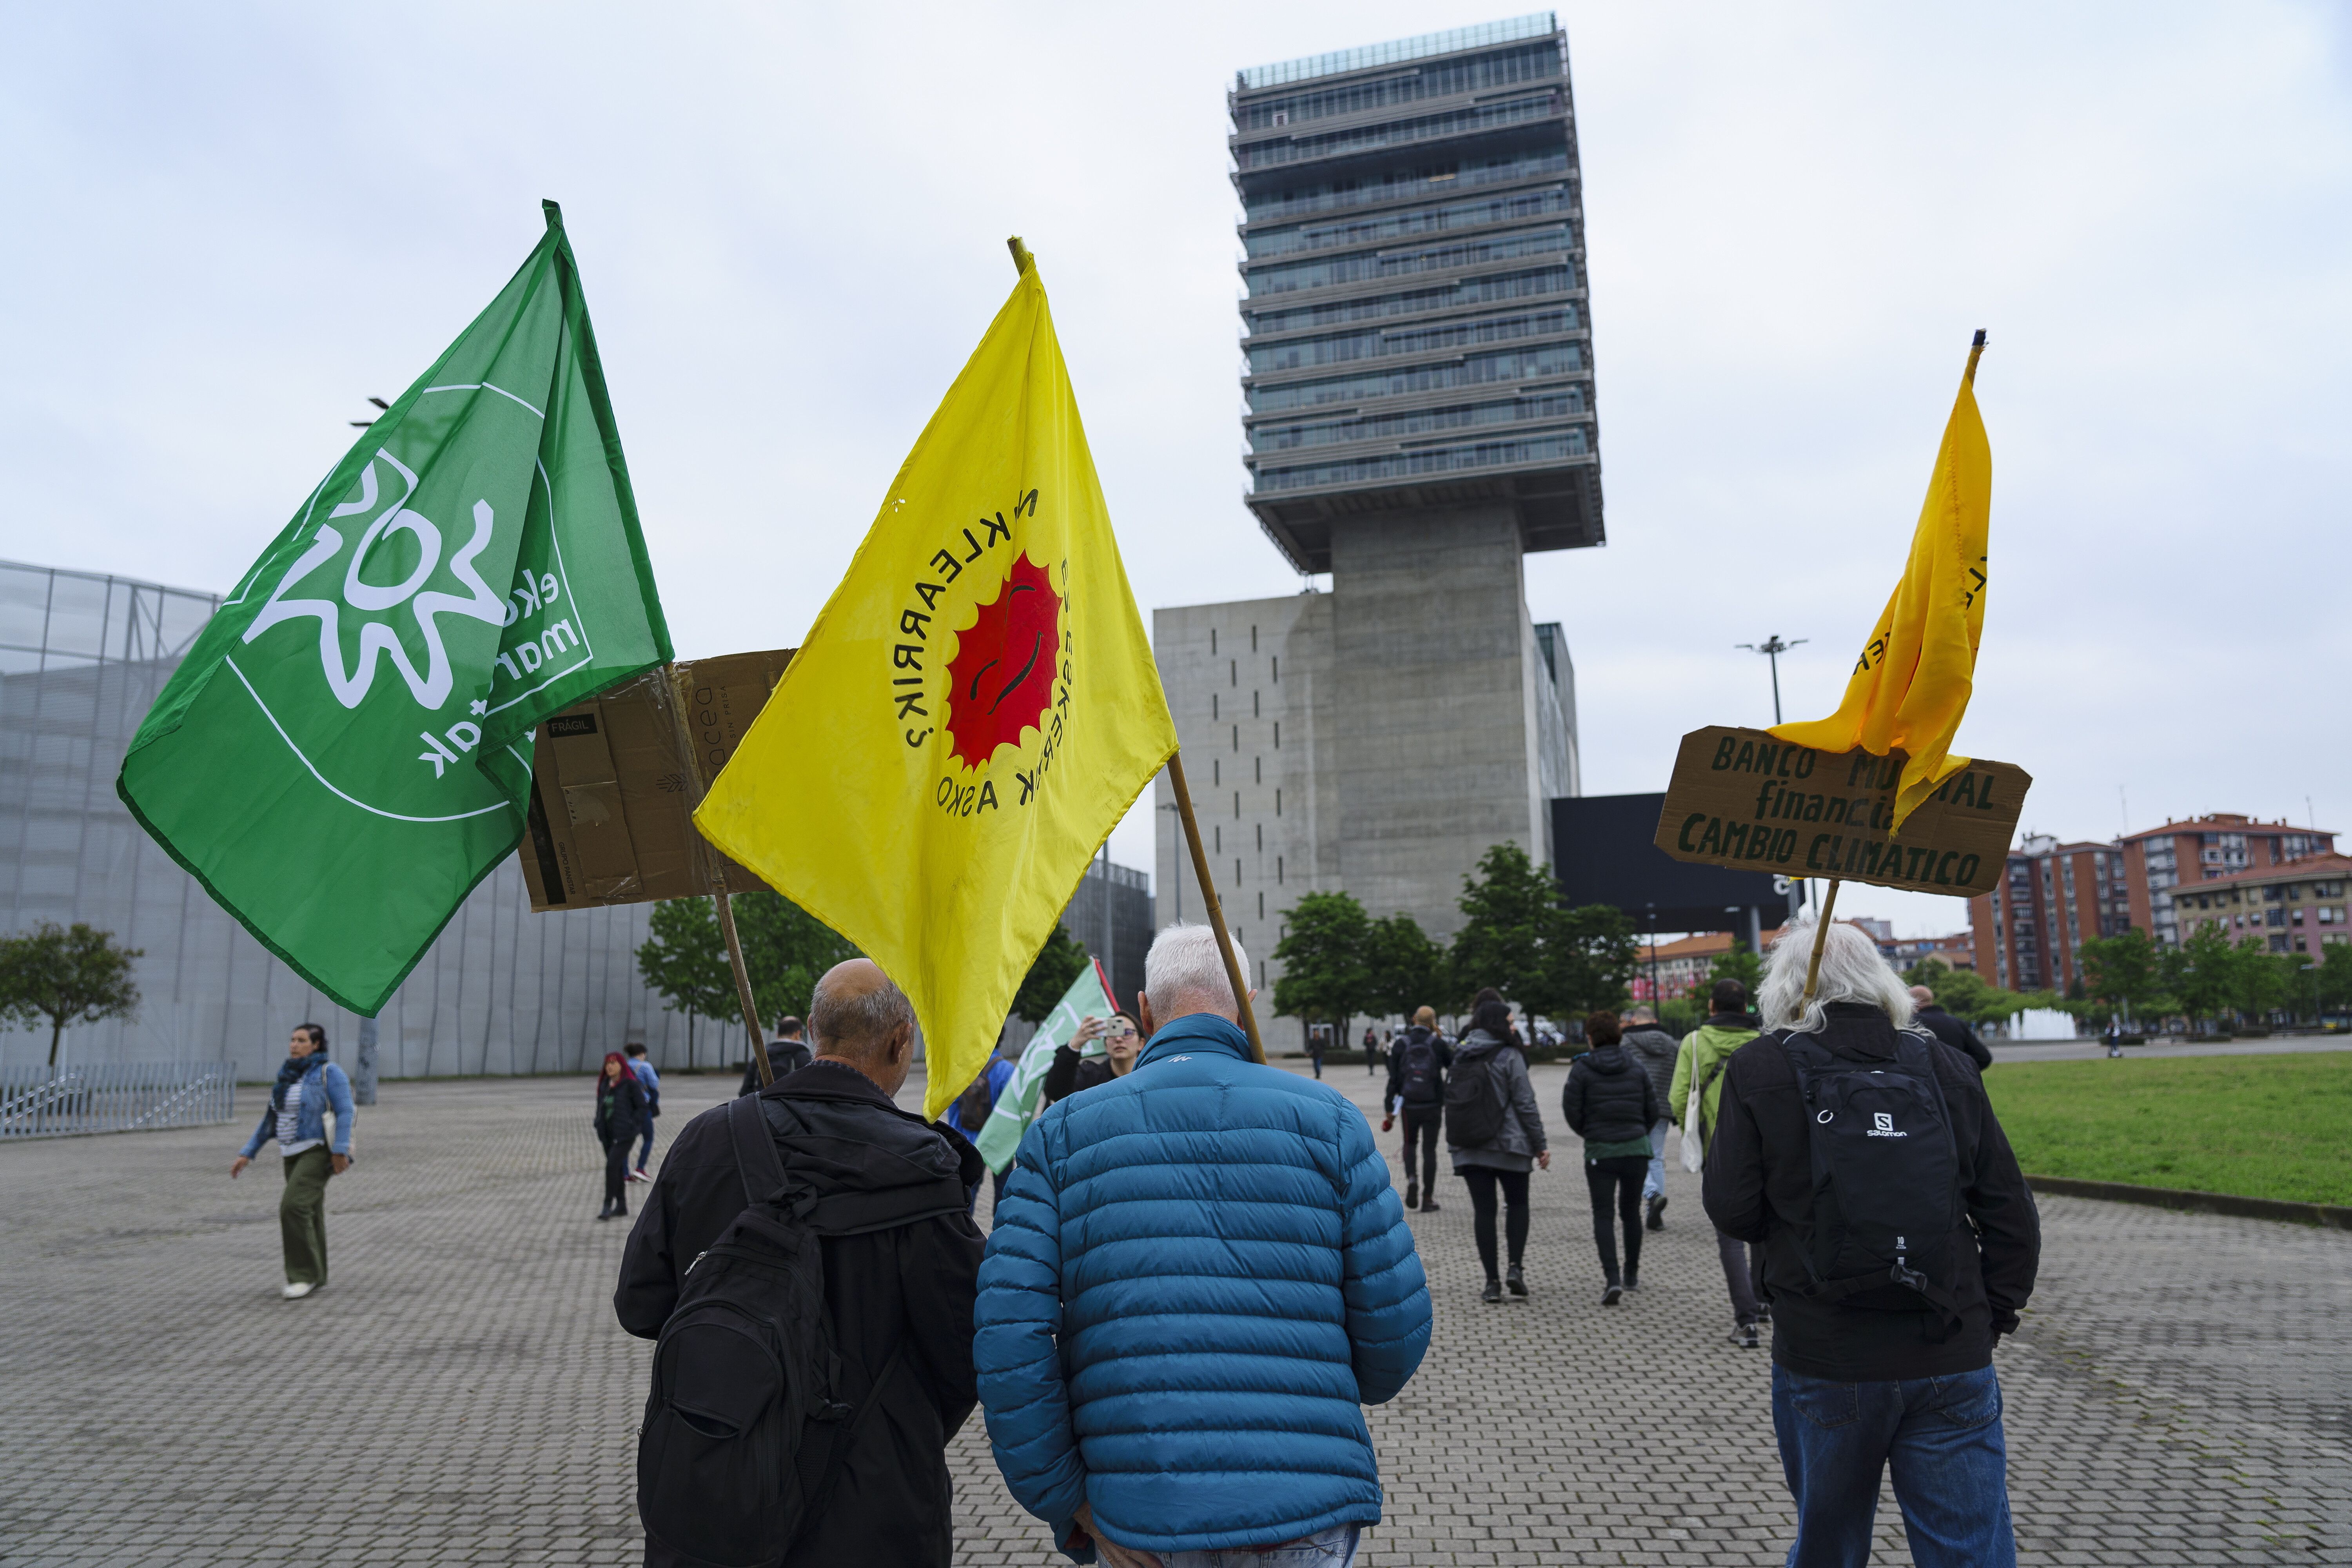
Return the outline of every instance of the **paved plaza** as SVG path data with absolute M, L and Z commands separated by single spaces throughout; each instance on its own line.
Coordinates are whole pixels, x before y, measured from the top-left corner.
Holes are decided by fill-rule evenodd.
M 625 1227 L 594 1221 L 602 1176 L 584 1079 L 392 1083 L 359 1121 L 358 1164 L 330 1189 L 331 1285 L 310 1301 L 280 1300 L 274 1157 L 231 1183 L 226 1169 L 261 1104 L 249 1088 L 232 1127 L 16 1144 L 0 1149 L 1 1400 L 13 1440 L 0 1509 L 0 1565 L 17 1567 L 636 1563 L 632 1456 L 649 1349 L 614 1327 L 607 1303 Z M 1435 1339 L 1419 1374 L 1400 1399 L 1369 1413 L 1388 1488 L 1387 1520 L 1368 1536 L 1368 1564 L 1774 1563 L 1790 1534 L 1768 1413 L 1766 1353 L 1736 1350 L 1693 1178 L 1674 1168 L 1667 1231 L 1649 1238 L 1640 1293 L 1602 1310 L 1584 1189 L 1571 1161 L 1536 1179 L 1530 1301 L 1483 1307 L 1464 1190 L 1445 1179 L 1443 1213 L 1413 1218 L 1436 1300 Z M 2043 1280 L 2021 1335 L 2000 1352 L 2021 1558 L 2032 1563 L 2352 1563 L 2352 1234 L 2054 1197 L 2046 1199 Z M 1062 1563 L 1000 1485 L 976 1415 L 952 1447 L 962 1520 L 960 1563 Z M 731 1078 L 667 1079 L 666 1129 L 732 1089 Z M 1877 1563 L 1908 1563 L 1890 1497 L 1882 1508 Z M 1358 1058 L 1328 1077 L 1368 1107 L 1378 1090 Z M 1538 1096 L 1556 1123 L 1562 1068 L 1536 1068 Z

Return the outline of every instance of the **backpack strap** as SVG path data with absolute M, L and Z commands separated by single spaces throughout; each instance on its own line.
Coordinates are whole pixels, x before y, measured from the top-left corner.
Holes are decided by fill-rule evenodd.
M 747 1208 L 786 1184 L 786 1174 L 756 1095 L 740 1096 L 729 1103 L 727 1117 L 738 1173 L 744 1189 Z

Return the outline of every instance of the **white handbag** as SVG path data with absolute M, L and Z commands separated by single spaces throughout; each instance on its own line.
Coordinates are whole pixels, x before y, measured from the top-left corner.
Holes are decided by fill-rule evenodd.
M 1686 1171 L 1696 1173 L 1702 1170 L 1704 1154 L 1701 1143 L 1701 1090 L 1694 1050 L 1692 1064 L 1693 1070 L 1682 1134 L 1681 1163 Z

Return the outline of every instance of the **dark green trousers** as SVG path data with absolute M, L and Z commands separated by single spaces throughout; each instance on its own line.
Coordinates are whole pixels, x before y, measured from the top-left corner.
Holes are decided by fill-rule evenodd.
M 322 1286 L 327 1280 L 327 1248 L 324 1218 L 325 1188 L 331 1174 L 331 1152 L 322 1144 L 283 1161 L 286 1180 L 279 1210 L 287 1282 Z

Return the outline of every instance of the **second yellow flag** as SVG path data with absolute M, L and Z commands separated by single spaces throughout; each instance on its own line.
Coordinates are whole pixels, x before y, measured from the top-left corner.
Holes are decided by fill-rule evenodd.
M 1175 731 L 1108 519 L 1036 267 L 1031 263 L 905 461 L 855 559 L 751 731 L 695 816 L 707 838 L 871 956 L 910 996 L 925 1033 L 928 1114 L 936 1117 L 987 1063 L 1016 989 L 1102 843 L 1176 747 Z

